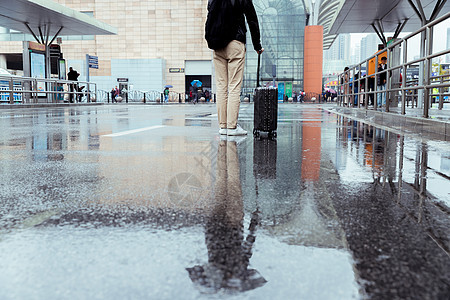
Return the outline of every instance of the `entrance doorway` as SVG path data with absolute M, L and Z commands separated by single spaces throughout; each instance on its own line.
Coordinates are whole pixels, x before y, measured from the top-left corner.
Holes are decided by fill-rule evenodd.
M 202 97 L 209 98 L 206 100 L 211 100 L 211 95 L 212 95 L 211 91 L 212 85 L 211 83 L 212 79 L 212 75 L 185 75 L 185 89 L 188 96 L 186 100 L 189 101 L 198 100 Z M 196 85 L 194 86 L 191 84 L 194 82 L 201 82 L 201 86 Z

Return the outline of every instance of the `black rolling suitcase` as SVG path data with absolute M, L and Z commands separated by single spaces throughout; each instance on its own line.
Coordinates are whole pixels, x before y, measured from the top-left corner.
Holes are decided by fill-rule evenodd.
M 263 137 L 267 135 L 270 138 L 275 138 L 277 134 L 277 122 L 278 100 L 278 88 L 266 88 L 260 87 L 260 61 L 261 53 L 258 56 L 257 83 L 257 87 L 255 91 L 254 98 L 254 124 L 253 135 L 258 138 Z

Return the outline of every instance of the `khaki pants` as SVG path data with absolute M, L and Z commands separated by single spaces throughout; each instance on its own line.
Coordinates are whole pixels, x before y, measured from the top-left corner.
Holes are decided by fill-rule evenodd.
M 214 52 L 214 58 L 217 92 L 217 101 L 218 119 L 220 128 L 225 128 L 234 129 L 236 128 L 240 104 L 240 93 L 242 84 L 246 51 L 245 44 L 239 41 L 233 40 L 224 49 L 216 50 Z

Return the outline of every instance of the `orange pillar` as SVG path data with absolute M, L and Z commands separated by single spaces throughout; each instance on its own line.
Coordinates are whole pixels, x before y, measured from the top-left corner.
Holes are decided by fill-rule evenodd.
M 304 91 L 307 93 L 311 93 L 322 94 L 322 81 L 323 59 L 323 26 L 314 25 L 305 27 L 304 50 Z

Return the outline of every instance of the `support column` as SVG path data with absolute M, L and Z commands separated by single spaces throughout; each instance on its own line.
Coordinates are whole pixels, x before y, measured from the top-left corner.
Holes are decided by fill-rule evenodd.
M 0 68 L 5 69 L 6 71 L 7 67 L 7 60 L 5 55 L 0 55 Z
M 322 94 L 322 82 L 323 60 L 323 26 L 314 25 L 305 27 L 304 50 L 304 91 L 307 93 Z

